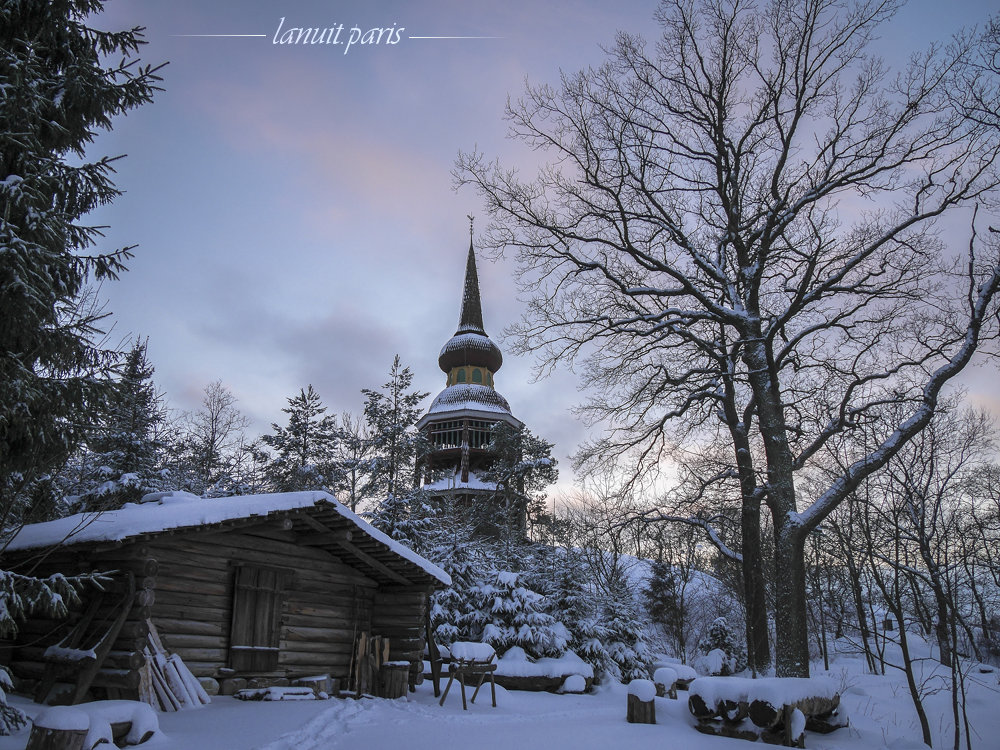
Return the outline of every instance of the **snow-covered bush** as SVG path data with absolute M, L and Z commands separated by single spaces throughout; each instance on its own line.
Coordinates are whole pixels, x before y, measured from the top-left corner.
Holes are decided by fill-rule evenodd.
M 490 644 L 501 654 L 514 646 L 519 646 L 532 657 L 558 656 L 564 653 L 570 641 L 570 634 L 565 625 L 549 613 L 549 601 L 541 594 L 527 587 L 520 579 L 519 574 L 511 571 L 497 571 L 492 580 L 482 583 L 472 591 L 478 610 L 476 618 L 480 627 L 479 640 Z
M 725 617 L 720 617 L 715 619 L 702 636 L 698 645 L 698 651 L 701 655 L 697 663 L 704 673 L 712 675 L 728 675 L 737 673 L 746 669 L 746 650 L 741 640 L 734 635 Z

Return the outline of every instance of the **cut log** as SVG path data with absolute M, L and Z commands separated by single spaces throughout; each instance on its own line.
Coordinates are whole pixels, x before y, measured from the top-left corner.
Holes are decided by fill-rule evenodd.
M 51 729 L 35 726 L 31 731 L 25 750 L 84 750 L 83 746 L 88 730 L 62 729 Z
M 635 695 L 629 694 L 627 697 L 628 701 L 627 706 L 627 720 L 629 723 L 652 724 L 656 724 L 655 715 L 655 700 L 644 701 Z
M 688 701 L 689 712 L 700 722 L 705 722 L 714 720 L 719 715 L 715 706 L 708 706 L 699 694 L 690 694 Z
M 754 724 L 763 729 L 773 730 L 781 726 L 783 706 L 776 706 L 766 701 L 758 699 L 751 702 L 749 708 L 749 717 Z M 822 718 L 832 715 L 839 705 L 839 695 L 835 695 L 831 698 L 817 696 L 804 698 L 789 704 L 792 708 L 800 710 L 807 718 L 812 717 Z
M 806 717 L 806 730 L 823 734 L 827 734 L 850 725 L 847 719 L 838 715 L 839 711 L 836 711 L 832 714 L 825 717 Z
M 405 696 L 407 691 L 409 679 L 409 663 L 396 664 L 391 662 L 380 666 L 378 675 L 377 693 L 378 697 L 393 699 Z

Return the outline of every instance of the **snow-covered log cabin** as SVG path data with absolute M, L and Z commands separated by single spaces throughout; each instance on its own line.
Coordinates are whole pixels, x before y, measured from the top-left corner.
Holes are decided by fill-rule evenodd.
M 88 616 L 97 624 L 123 620 L 109 652 L 91 683 L 100 697 L 142 698 L 141 679 L 151 622 L 168 650 L 178 654 L 197 677 L 290 678 L 327 673 L 347 684 L 358 637 L 363 633 L 388 638 L 390 660 L 411 662 L 411 684 L 420 673 L 429 593 L 450 583 L 448 574 L 367 524 L 330 495 L 318 491 L 209 499 L 178 493 L 159 493 L 118 510 L 84 514 L 23 527 L 7 545 L 2 562 L 4 568 L 40 575 L 118 570 L 105 594 L 89 586 L 82 594 L 82 604 L 63 621 L 34 618 L 23 624 L 15 640 L 4 642 L 4 661 L 27 685 L 42 680 L 54 654 L 74 623 Z M 86 642 L 71 646 L 86 650 Z

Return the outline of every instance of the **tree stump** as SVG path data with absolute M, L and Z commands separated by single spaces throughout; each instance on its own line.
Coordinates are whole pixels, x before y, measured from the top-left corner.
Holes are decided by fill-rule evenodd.
M 405 696 L 408 688 L 409 662 L 387 662 L 379 668 L 377 691 L 378 697 L 395 699 Z
M 84 750 L 83 745 L 90 727 L 90 717 L 83 711 L 67 707 L 59 707 L 42 711 L 34 719 L 26 750 Z
M 629 723 L 652 724 L 656 724 L 655 715 L 655 705 L 653 700 L 644 701 L 638 696 L 629 693 L 627 707 L 627 720 Z

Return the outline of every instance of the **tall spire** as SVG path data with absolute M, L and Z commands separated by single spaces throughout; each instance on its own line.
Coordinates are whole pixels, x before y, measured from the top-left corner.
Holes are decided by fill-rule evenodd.
M 472 239 L 472 229 L 470 216 L 470 243 L 468 255 L 459 327 L 456 333 L 470 332 L 485 333 L 483 322 L 481 302 L 475 256 Z

